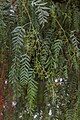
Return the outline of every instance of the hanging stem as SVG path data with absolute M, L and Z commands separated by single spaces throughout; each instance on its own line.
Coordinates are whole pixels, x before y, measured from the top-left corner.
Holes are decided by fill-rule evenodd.
M 67 42 L 68 42 L 68 39 L 66 35 L 65 31 L 57 19 L 56 20 L 56 21 L 59 26 L 63 32 Z

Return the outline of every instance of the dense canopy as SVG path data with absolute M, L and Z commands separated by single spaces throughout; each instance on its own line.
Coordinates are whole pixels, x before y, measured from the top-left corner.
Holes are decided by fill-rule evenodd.
M 0 0 L 0 120 L 80 120 L 80 0 Z

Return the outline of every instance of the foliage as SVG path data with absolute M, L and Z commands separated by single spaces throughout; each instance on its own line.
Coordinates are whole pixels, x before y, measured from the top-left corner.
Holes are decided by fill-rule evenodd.
M 7 60 L 7 72 L 6 79 L 8 83 L 5 86 L 5 96 L 8 96 L 8 90 L 7 86 L 10 84 L 12 87 L 12 96 L 11 103 L 16 102 L 13 108 L 15 112 L 12 111 L 12 120 L 16 119 L 31 120 L 39 120 L 37 119 L 46 120 L 80 120 L 79 112 L 80 114 L 80 88 L 79 90 L 80 84 L 79 80 L 80 78 L 80 22 L 79 24 L 80 18 L 80 6 L 79 8 L 80 1 L 78 0 L 74 1 L 70 0 L 43 0 L 27 0 L 19 1 L 15 0 L 11 3 L 10 1 L 1 0 L 0 3 L 0 60 L 0 76 L 2 71 L 3 61 Z M 4 113 L 5 119 L 8 119 L 7 113 L 8 111 L 6 106 L 5 108 Z M 6 53 L 9 54 L 9 58 L 6 57 Z M 1 76 L 0 79 L 1 81 Z

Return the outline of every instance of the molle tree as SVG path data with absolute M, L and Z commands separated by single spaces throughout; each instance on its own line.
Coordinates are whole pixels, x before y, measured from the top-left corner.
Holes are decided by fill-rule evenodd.
M 78 0 L 75 1 L 71 0 L 15 0 L 9 1 L 11 0 L 1 0 L 0 3 L 0 120 L 39 120 L 37 119 L 46 120 L 79 120 L 80 118 L 80 60 L 80 6 L 79 8 L 80 1 Z

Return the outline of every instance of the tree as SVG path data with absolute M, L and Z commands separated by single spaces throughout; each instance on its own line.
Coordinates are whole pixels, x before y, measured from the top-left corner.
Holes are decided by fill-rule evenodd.
M 0 3 L 0 43 L 0 67 L 1 65 L 0 73 L 1 77 L 0 78 L 1 85 L 0 86 L 0 106 L 1 119 L 8 120 L 6 119 L 17 120 L 19 119 L 24 120 L 39 120 L 37 119 L 46 120 L 77 120 L 80 118 L 79 113 L 80 115 L 80 81 L 79 83 L 80 75 L 80 22 L 79 24 L 80 18 L 80 9 L 79 5 L 80 1 L 78 0 L 74 1 L 70 0 L 49 0 L 51 1 L 46 0 L 42 1 L 43 0 L 25 0 L 21 1 L 16 0 L 8 1 L 2 0 Z

